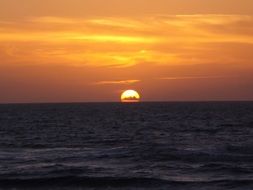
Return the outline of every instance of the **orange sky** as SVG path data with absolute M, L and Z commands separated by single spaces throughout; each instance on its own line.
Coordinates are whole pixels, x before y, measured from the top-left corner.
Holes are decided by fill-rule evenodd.
M 0 0 L 0 103 L 15 102 L 54 102 L 119 101 L 120 94 L 123 90 L 132 89 L 139 91 L 144 101 L 166 101 L 239 100 L 253 100 L 253 0 L 240 1 L 236 0 L 187 0 L 149 0 L 130 0 L 126 1 L 112 0 L 46 0 L 42 1 L 36 0 Z

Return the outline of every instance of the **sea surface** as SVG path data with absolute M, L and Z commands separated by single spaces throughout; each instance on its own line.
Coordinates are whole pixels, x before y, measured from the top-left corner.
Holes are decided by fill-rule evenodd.
M 65 104 L 18 104 L 0 105 L 0 189 L 49 189 L 126 190 L 130 189 L 144 190 L 240 190 L 253 190 L 253 102 L 188 102 L 162 103 L 87 103 Z

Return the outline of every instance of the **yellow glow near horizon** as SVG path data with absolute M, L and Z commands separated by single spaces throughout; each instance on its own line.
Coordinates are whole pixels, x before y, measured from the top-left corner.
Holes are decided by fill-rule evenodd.
M 120 35 L 122 36 L 112 35 L 81 35 L 77 36 L 73 36 L 72 39 L 83 40 L 95 41 L 100 42 L 107 42 L 130 43 L 152 43 L 156 41 L 156 39 L 152 39 L 150 38 L 148 39 L 143 37 L 135 36 L 126 36 Z
M 20 33 L 15 32 L 5 33 L 1 32 L 3 33 L 0 33 L 0 41 L 13 41 L 20 42 L 31 41 L 38 42 L 42 41 L 47 42 L 71 42 L 71 39 L 73 44 L 74 40 L 83 41 L 100 42 L 104 42 L 125 43 L 154 43 L 159 40 L 155 38 L 146 38 L 138 36 L 124 35 L 95 35 L 82 33 L 54 32 L 46 32 L 42 33 L 38 32 Z

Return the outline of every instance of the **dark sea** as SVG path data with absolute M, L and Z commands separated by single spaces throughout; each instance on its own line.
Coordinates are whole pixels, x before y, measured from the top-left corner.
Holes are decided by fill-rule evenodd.
M 192 102 L 164 103 L 93 103 L 59 104 L 18 104 L 0 105 L 0 189 L 51 189 L 120 190 L 203 190 L 253 190 L 253 102 Z

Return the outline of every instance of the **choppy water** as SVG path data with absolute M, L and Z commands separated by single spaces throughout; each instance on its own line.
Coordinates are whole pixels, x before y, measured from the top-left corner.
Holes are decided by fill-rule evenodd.
M 253 190 L 253 102 L 218 102 L 216 103 L 148 103 L 126 104 L 109 103 L 73 104 L 46 104 L 0 105 L 0 189 L 107 189 L 111 190 L 126 189 L 166 189 L 176 190 L 180 189 L 199 190 L 240 189 Z

